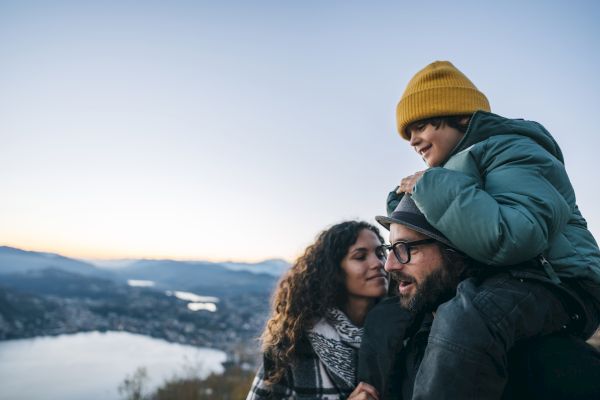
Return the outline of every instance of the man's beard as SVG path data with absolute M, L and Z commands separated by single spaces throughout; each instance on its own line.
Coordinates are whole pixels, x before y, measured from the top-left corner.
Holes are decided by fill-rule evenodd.
M 415 287 L 415 291 L 414 295 L 399 295 L 400 299 L 400 305 L 415 314 L 419 314 L 423 312 L 432 312 L 436 310 L 438 306 L 454 297 L 456 293 L 456 288 L 460 280 L 459 276 L 459 272 L 453 270 L 451 266 L 445 263 L 441 267 L 435 270 L 420 283 L 413 280 Z M 397 282 L 396 274 L 403 278 L 407 277 L 405 274 L 392 272 L 391 277 Z

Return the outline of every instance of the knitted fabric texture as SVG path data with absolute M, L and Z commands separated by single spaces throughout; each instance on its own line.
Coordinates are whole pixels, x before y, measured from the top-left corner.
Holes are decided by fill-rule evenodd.
M 427 118 L 471 114 L 478 110 L 490 111 L 490 105 L 485 95 L 477 89 L 475 85 L 460 71 L 448 61 L 437 61 L 430 64 L 416 74 L 409 82 L 397 106 L 396 114 L 398 133 L 408 141 L 410 138 L 405 129 L 412 123 Z
M 328 368 L 332 372 L 341 378 L 351 387 L 356 386 L 356 371 L 358 360 L 358 350 L 360 346 L 363 329 L 355 326 L 344 313 L 337 309 L 330 309 L 326 317 L 321 319 L 308 333 L 309 340 L 315 352 L 319 358 Z

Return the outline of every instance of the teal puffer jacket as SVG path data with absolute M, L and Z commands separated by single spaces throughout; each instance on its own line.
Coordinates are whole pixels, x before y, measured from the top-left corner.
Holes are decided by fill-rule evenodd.
M 590 284 L 593 292 L 600 293 L 600 250 L 576 204 L 575 194 L 565 169 L 562 153 L 556 142 L 545 128 L 536 122 L 503 118 L 495 114 L 479 111 L 473 115 L 467 131 L 442 167 L 432 168 L 426 171 L 414 188 L 413 199 L 432 225 L 447 236 L 456 247 L 471 257 L 488 265 L 503 266 L 516 264 L 544 254 L 559 277 L 575 278 Z

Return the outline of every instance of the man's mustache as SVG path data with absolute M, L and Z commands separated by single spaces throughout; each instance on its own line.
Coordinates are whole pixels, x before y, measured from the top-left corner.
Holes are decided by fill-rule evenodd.
M 399 271 L 392 271 L 388 273 L 390 277 L 393 281 L 398 282 L 402 281 L 407 282 L 415 282 L 415 281 L 414 277 Z

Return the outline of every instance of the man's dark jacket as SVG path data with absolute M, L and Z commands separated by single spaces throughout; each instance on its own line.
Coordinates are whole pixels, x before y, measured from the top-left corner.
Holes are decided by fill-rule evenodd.
M 508 354 L 509 366 L 509 379 L 502 399 L 600 399 L 600 353 L 583 341 L 565 332 L 544 337 L 540 337 L 520 343 Z M 382 395 L 380 400 L 408 400 L 412 398 L 414 381 L 426 348 L 433 317 L 431 313 L 415 316 L 399 306 L 399 298 L 393 297 L 380 302 L 368 315 L 359 355 L 358 379 L 374 386 Z M 460 371 L 447 371 L 451 374 L 460 374 Z

